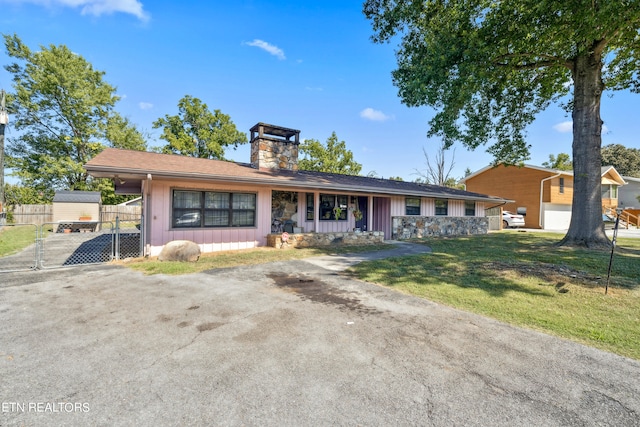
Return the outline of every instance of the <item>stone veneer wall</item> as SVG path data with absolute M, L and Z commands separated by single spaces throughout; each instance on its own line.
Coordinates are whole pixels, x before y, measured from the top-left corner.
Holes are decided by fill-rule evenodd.
M 254 139 L 251 143 L 251 152 L 250 157 L 252 165 L 257 168 L 278 169 L 298 171 L 298 143 L 264 137 Z
M 458 217 L 436 216 L 400 216 L 392 218 L 392 239 L 399 240 L 413 238 L 420 238 L 428 236 L 451 236 L 460 235 L 487 234 L 489 225 L 489 219 L 485 217 Z
M 289 234 L 288 244 L 283 247 L 293 248 L 314 247 L 336 245 L 359 245 L 378 244 L 384 242 L 384 233 L 381 231 L 371 231 L 358 233 L 352 232 L 318 233 L 307 233 Z M 281 234 L 269 234 L 267 237 L 267 246 L 280 248 L 282 244 Z

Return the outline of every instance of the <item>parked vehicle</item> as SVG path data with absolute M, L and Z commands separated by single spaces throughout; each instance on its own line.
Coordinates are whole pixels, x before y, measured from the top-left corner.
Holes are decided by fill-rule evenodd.
M 201 225 L 200 220 L 200 213 L 196 212 L 194 213 L 187 213 L 182 215 L 176 219 L 176 225 L 184 227 L 185 226 L 199 227 Z
M 522 215 L 513 213 L 509 211 L 503 211 L 502 215 L 503 223 L 503 228 L 518 227 L 524 227 L 525 223 L 524 217 Z

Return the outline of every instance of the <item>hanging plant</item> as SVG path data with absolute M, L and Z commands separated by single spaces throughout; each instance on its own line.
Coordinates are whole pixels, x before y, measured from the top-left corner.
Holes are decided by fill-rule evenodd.
M 342 214 L 342 209 L 338 206 L 337 206 L 333 208 L 334 218 L 337 222 L 339 220 Z
M 356 208 L 353 211 L 354 220 L 359 221 L 363 218 L 363 212 Z

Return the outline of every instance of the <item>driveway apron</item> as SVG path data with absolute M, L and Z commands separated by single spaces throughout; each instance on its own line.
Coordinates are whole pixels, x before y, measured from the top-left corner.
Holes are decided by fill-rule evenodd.
M 217 270 L 182 276 L 146 275 L 119 266 L 91 266 L 83 269 L 10 273 L 0 276 L 0 425 L 48 426 L 53 425 L 154 425 L 341 425 L 510 426 L 517 425 L 558 426 L 594 425 L 637 426 L 640 419 L 640 366 L 639 362 L 537 332 L 514 327 L 354 279 L 339 271 L 358 258 L 375 258 L 376 254 L 328 257 Z M 399 247 L 387 255 L 422 250 L 412 245 Z

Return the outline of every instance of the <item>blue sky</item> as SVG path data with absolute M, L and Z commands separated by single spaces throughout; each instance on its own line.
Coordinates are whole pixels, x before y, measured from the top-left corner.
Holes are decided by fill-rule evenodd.
M 230 116 L 240 131 L 246 132 L 259 121 L 301 130 L 301 137 L 325 141 L 334 130 L 363 166 L 363 174 L 374 172 L 381 177 L 400 176 L 407 180 L 416 179 L 415 169 L 424 169 L 423 147 L 433 158 L 440 143 L 439 139 L 426 139 L 427 123 L 434 113 L 429 107 L 409 108 L 400 102 L 390 74 L 395 67 L 394 45 L 378 45 L 371 42 L 371 25 L 363 16 L 360 1 L 341 0 L 307 1 L 218 0 L 181 2 L 164 0 L 0 0 L 0 31 L 4 34 L 16 34 L 34 51 L 42 45 L 65 45 L 91 62 L 95 69 L 105 71 L 105 80 L 116 87 L 121 100 L 115 108 L 150 136 L 149 146 L 162 146 L 158 130 L 152 129 L 152 121 L 167 114 L 177 114 L 177 101 L 187 94 L 201 99 L 211 110 L 218 109 Z M 602 115 L 606 128 L 602 145 L 617 143 L 640 149 L 640 95 L 620 92 L 602 99 Z M 527 163 L 539 165 L 548 159 L 549 154 L 571 153 L 571 120 L 559 107 L 550 107 L 530 126 L 528 140 L 532 146 L 532 158 Z M 487 165 L 493 159 L 481 148 L 471 152 L 456 144 L 454 177 L 463 177 L 466 167 L 474 171 Z M 226 153 L 229 159 L 245 162 L 249 159 L 248 145 Z M 0 88 L 12 91 L 10 75 L 2 68 L 0 72 Z M 3 66 L 11 62 L 2 46 L 0 60 Z

